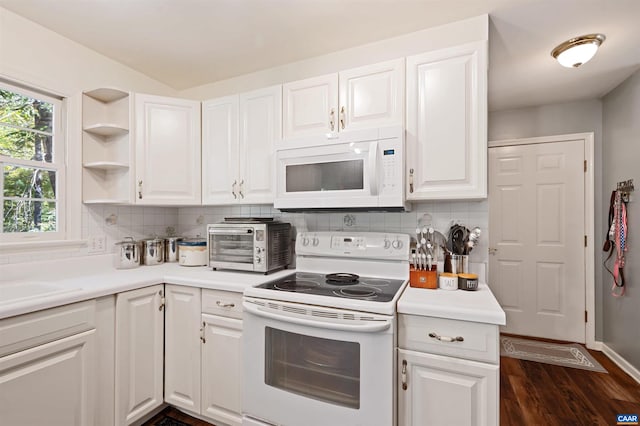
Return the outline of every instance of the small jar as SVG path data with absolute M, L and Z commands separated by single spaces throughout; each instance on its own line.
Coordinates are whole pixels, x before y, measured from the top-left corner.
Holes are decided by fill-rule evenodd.
M 179 251 L 179 264 L 182 266 L 206 266 L 208 263 L 208 255 L 206 239 L 200 238 L 186 238 L 179 242 L 178 241 Z
M 439 288 L 443 290 L 458 290 L 458 275 L 452 273 L 442 272 L 439 277 Z

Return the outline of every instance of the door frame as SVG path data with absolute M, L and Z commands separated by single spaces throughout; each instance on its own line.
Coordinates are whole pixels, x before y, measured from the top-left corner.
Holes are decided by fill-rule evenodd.
M 591 349 L 597 349 L 598 345 L 595 339 L 595 225 L 595 210 L 594 149 L 594 132 L 589 132 L 537 137 L 488 141 L 488 148 L 508 146 L 564 142 L 572 140 L 584 140 L 584 157 L 587 162 L 587 169 L 584 175 L 584 234 L 587 238 L 587 245 L 584 249 L 585 261 L 585 308 L 587 312 L 587 320 L 585 324 L 585 336 L 586 346 Z

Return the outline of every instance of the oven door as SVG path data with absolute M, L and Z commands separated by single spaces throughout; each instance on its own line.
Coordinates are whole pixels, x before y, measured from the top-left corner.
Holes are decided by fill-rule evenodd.
M 253 227 L 244 225 L 210 225 L 208 228 L 208 238 L 209 266 L 216 268 L 224 268 L 251 271 L 255 271 L 254 262 L 254 248 L 255 244 L 254 239 L 255 231 Z
M 245 297 L 243 304 L 243 342 L 244 366 L 243 411 L 245 415 L 274 424 L 295 426 L 358 425 L 366 426 L 395 424 L 394 405 L 394 337 L 395 321 L 393 317 Z

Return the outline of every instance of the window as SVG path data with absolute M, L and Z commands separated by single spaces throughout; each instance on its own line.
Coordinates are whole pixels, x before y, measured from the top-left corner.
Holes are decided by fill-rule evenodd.
M 62 100 L 9 85 L 0 82 L 0 186 L 2 190 L 2 199 L 0 205 L 2 224 L 0 231 L 0 241 L 64 239 L 63 195 L 65 170 L 64 139 L 61 134 Z

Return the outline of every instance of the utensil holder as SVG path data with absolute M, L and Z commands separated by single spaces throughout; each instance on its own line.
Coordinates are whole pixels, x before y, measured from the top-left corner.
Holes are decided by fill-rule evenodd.
M 432 265 L 431 270 L 417 270 L 410 266 L 410 285 L 411 287 L 431 289 L 438 289 L 437 272 L 436 265 Z
M 469 255 L 464 255 L 448 254 L 445 256 L 444 271 L 455 274 L 468 273 L 469 271 Z

